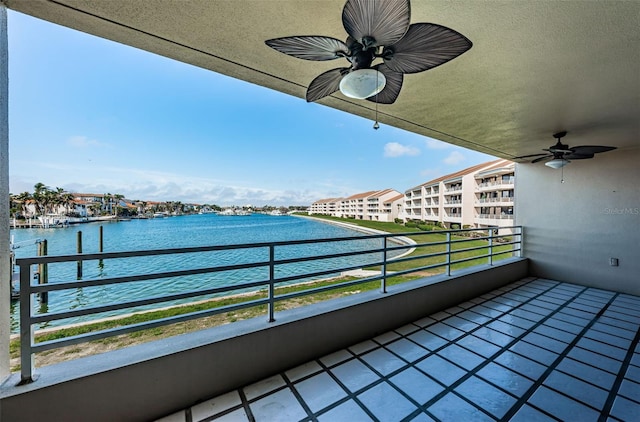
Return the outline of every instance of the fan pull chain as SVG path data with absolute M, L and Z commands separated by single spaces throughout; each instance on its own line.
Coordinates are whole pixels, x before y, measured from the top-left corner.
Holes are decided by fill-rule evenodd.
M 561 183 L 564 183 L 564 167 L 565 166 L 561 167 Z
M 378 93 L 376 93 L 375 100 L 375 122 L 373 126 L 374 131 L 375 130 L 378 130 L 380 126 L 378 122 Z M 378 71 L 376 71 L 376 87 L 378 84 Z

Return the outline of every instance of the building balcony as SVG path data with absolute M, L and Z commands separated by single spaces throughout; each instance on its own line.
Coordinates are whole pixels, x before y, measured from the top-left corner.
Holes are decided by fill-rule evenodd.
M 449 201 L 445 201 L 444 205 L 446 206 L 451 205 L 458 205 L 462 203 L 462 200 L 447 200 Z
M 514 197 L 493 197 L 489 198 L 481 198 L 476 201 L 479 203 L 483 203 L 481 204 L 488 203 L 513 203 L 514 199 Z
M 460 187 L 454 187 L 446 188 L 445 191 L 447 193 L 454 192 L 458 192 L 462 191 L 462 186 L 458 186 Z
M 515 178 L 511 178 L 507 180 L 499 180 L 490 182 L 486 182 L 478 183 L 477 187 L 481 189 L 482 189 L 505 186 L 514 186 L 515 182 Z
M 514 216 L 511 214 L 480 214 L 475 218 L 482 219 L 503 220 L 513 220 Z
M 562 419 L 631 419 L 640 401 L 638 390 L 630 388 L 637 378 L 635 350 L 640 323 L 637 319 L 639 297 L 547 280 L 527 278 L 527 259 L 515 257 L 466 270 L 419 279 L 411 282 L 387 286 L 385 295 L 372 291 L 275 313 L 272 318 L 256 318 L 129 348 L 37 369 L 40 378 L 30 384 L 14 388 L 15 376 L 3 385 L 0 408 L 6 420 L 67 420 L 72 418 L 97 420 L 220 420 L 345 420 L 347 413 L 351 419 L 406 420 L 423 417 L 444 420 L 535 418 L 541 415 Z M 32 286 L 33 291 L 59 290 L 60 285 Z M 47 406 L 30 406 L 38 400 Z M 109 390 L 109 400 L 105 400 L 103 392 Z

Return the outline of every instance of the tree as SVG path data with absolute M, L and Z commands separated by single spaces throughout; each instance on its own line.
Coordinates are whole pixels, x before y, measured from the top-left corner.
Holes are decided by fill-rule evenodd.
M 46 213 L 46 202 L 47 200 L 46 195 L 49 190 L 43 183 L 39 182 L 34 185 L 34 192 L 32 196 L 36 210 L 36 215 L 41 215 Z
M 13 200 L 19 204 L 21 212 L 22 217 L 26 218 L 28 214 L 28 210 L 27 206 L 29 201 L 33 199 L 31 193 L 25 191 L 25 192 L 18 194 L 13 196 Z
M 113 195 L 110 193 L 107 193 L 103 194 L 103 208 L 108 214 L 112 213 L 112 207 Z
M 119 194 L 115 194 L 112 196 L 115 202 L 115 215 L 117 216 L 119 214 L 120 202 L 124 197 L 124 195 Z

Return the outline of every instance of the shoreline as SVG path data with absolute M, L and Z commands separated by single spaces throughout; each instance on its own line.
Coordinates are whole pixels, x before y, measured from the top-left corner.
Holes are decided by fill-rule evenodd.
M 305 215 L 294 215 L 292 216 L 310 219 L 316 221 L 334 225 L 367 234 L 393 234 L 391 233 L 380 230 L 368 228 L 345 222 L 336 221 Z M 406 236 L 400 235 L 389 237 L 389 240 L 395 243 L 403 245 L 416 245 L 416 242 Z M 406 256 L 415 251 L 416 247 L 413 247 L 401 254 L 390 259 L 391 260 Z

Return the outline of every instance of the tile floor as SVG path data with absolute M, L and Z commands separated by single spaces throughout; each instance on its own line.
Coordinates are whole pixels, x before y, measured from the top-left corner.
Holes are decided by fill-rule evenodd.
M 585 421 L 640 421 L 640 297 L 542 279 L 526 279 L 353 346 L 202 403 L 162 419 L 162 421 L 350 421 L 491 421 L 495 420 L 534 421 L 574 420 Z

